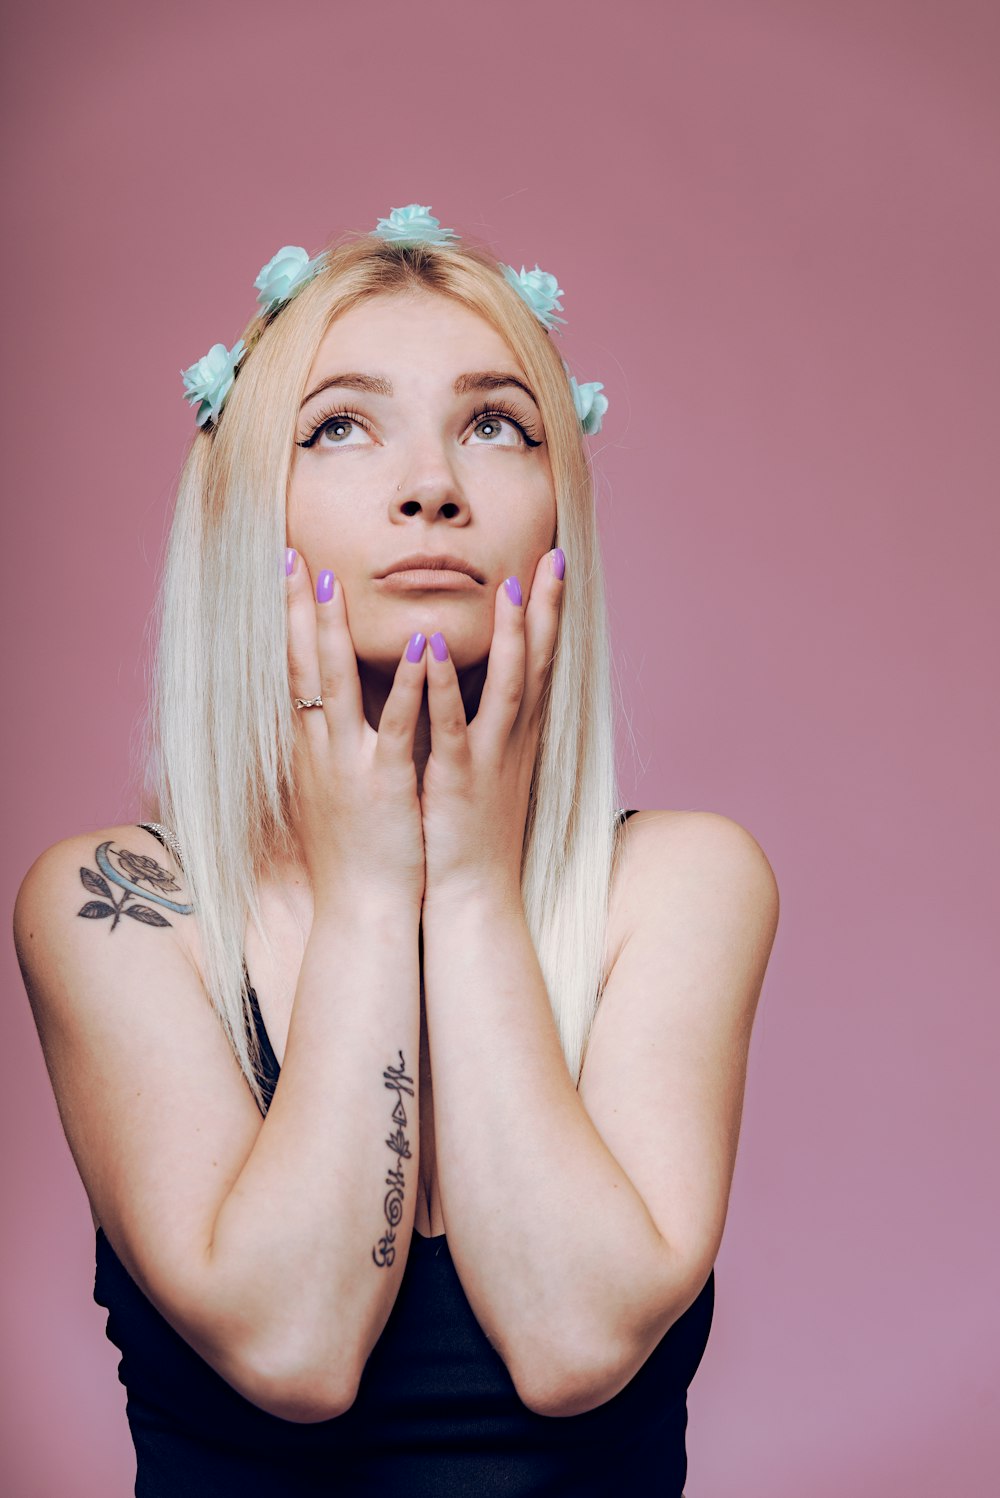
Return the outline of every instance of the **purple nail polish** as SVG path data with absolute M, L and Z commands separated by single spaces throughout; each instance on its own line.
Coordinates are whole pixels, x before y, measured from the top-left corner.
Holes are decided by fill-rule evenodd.
M 512 602 L 519 607 L 522 603 L 522 597 L 520 585 L 516 576 L 512 576 L 505 579 L 504 585 L 508 595 Z
M 445 661 L 448 657 L 448 649 L 443 635 L 439 630 L 431 635 L 430 640 L 431 645 L 434 656 L 439 661 Z
M 552 553 L 552 566 L 554 574 L 560 580 L 564 579 L 565 567 L 565 558 L 563 550 L 557 546 Z
M 406 652 L 406 659 L 411 662 L 415 663 L 419 662 L 422 656 L 426 642 L 426 638 L 424 634 L 420 632 L 416 632 L 412 636 L 408 644 Z
M 334 586 L 334 575 L 331 570 L 325 569 L 319 575 L 316 592 L 317 601 L 322 603 L 329 602 L 332 598 Z
M 285 553 L 285 568 L 286 576 L 290 575 L 294 569 L 297 552 L 294 548 L 286 548 Z

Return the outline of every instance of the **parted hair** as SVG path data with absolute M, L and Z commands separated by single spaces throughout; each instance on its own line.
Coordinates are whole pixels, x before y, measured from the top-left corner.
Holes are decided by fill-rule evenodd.
M 153 615 L 154 658 L 141 753 L 142 816 L 171 828 L 180 844 L 188 894 L 198 920 L 205 988 L 261 1111 L 260 1060 L 246 987 L 243 956 L 248 919 L 270 949 L 258 899 L 258 881 L 274 856 L 292 853 L 294 707 L 289 683 L 285 576 L 286 504 L 299 407 L 319 344 L 337 315 L 378 294 L 426 290 L 453 299 L 480 315 L 500 333 L 525 372 L 542 413 L 555 489 L 558 543 L 567 559 L 555 652 L 544 697 L 523 847 L 521 883 L 523 905 L 570 1075 L 578 1082 L 603 983 L 612 874 L 621 848 L 614 752 L 612 667 L 592 474 L 567 374 L 552 336 L 502 274 L 494 254 L 475 243 L 398 245 L 368 234 L 330 242 L 323 267 L 291 301 L 272 314 L 255 317 L 242 335 L 248 347 L 218 421 L 195 432 L 182 469 Z

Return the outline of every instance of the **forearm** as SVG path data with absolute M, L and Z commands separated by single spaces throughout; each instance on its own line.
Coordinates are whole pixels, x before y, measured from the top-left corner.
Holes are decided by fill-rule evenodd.
M 211 1253 L 229 1306 L 239 1307 L 259 1352 L 257 1361 L 276 1382 L 314 1381 L 320 1396 L 341 1386 L 349 1392 L 391 1312 L 406 1261 L 415 1208 L 418 1166 L 419 976 L 418 949 L 419 912 L 367 894 L 350 909 L 317 908 L 302 963 L 279 1082 L 251 1154 L 217 1216 Z M 401 1103 L 406 1124 L 393 1114 Z
M 656 1287 L 665 1282 L 669 1252 L 639 1195 L 589 1119 L 565 1063 L 545 984 L 520 902 L 479 895 L 423 911 L 425 1002 L 433 1083 L 436 1163 L 450 1249 L 475 1313 L 519 1385 L 537 1388 L 613 1360 L 630 1342 L 630 1330 L 640 1326 Z

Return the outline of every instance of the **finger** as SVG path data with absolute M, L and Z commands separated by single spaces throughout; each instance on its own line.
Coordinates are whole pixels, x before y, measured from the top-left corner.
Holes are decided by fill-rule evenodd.
M 356 653 L 350 632 L 343 588 L 331 569 L 326 568 L 319 571 L 316 581 L 313 612 L 315 623 L 318 673 L 325 714 L 330 731 L 336 742 L 347 743 L 353 740 L 365 725 L 361 686 Z
M 459 769 L 467 768 L 470 758 L 469 731 L 464 704 L 455 667 L 442 632 L 436 631 L 430 635 L 428 651 L 427 679 L 431 745 L 431 753 L 437 763 Z
M 564 594 L 564 584 L 561 574 L 565 568 L 565 558 L 561 548 L 556 548 L 541 557 L 536 567 L 525 611 L 525 687 L 520 712 L 522 719 L 529 721 L 538 714 L 548 680 L 550 668 L 557 646 L 559 620 Z
M 316 613 L 311 580 L 305 559 L 289 547 L 286 551 L 286 588 L 288 623 L 288 665 L 290 690 L 293 706 L 296 699 L 311 700 L 321 694 L 316 642 Z M 296 717 L 302 722 L 304 731 L 315 733 L 326 726 L 324 714 L 315 710 L 296 710 Z
M 499 748 L 509 737 L 520 708 L 524 693 L 525 649 L 525 616 L 519 579 L 512 576 L 499 585 L 495 596 L 494 631 L 490 649 L 487 675 L 478 709 L 470 730 L 476 738 Z
M 416 727 L 421 706 L 426 675 L 426 637 L 419 630 L 410 637 L 397 665 L 393 683 L 380 716 L 376 741 L 375 760 L 391 767 L 412 769 Z

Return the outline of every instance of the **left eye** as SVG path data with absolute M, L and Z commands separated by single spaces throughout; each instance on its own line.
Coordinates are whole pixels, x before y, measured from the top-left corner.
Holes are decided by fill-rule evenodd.
M 525 438 L 524 430 L 516 420 L 499 412 L 487 412 L 474 419 L 474 430 L 481 429 L 481 434 L 488 439 L 489 445 L 509 445 L 494 440 L 495 435 L 500 432 L 503 427 L 509 427 L 514 429 L 518 435 L 517 440 L 514 445 L 520 445 L 520 441 Z
M 512 426 L 519 435 L 519 440 L 513 444 L 494 441 L 492 436 L 488 437 L 485 445 L 519 446 L 535 448 L 541 445 L 542 437 L 534 437 L 523 421 L 508 407 L 501 403 L 491 406 L 486 406 L 473 412 L 472 419 L 475 427 L 485 427 L 488 431 L 496 433 L 504 426 Z

